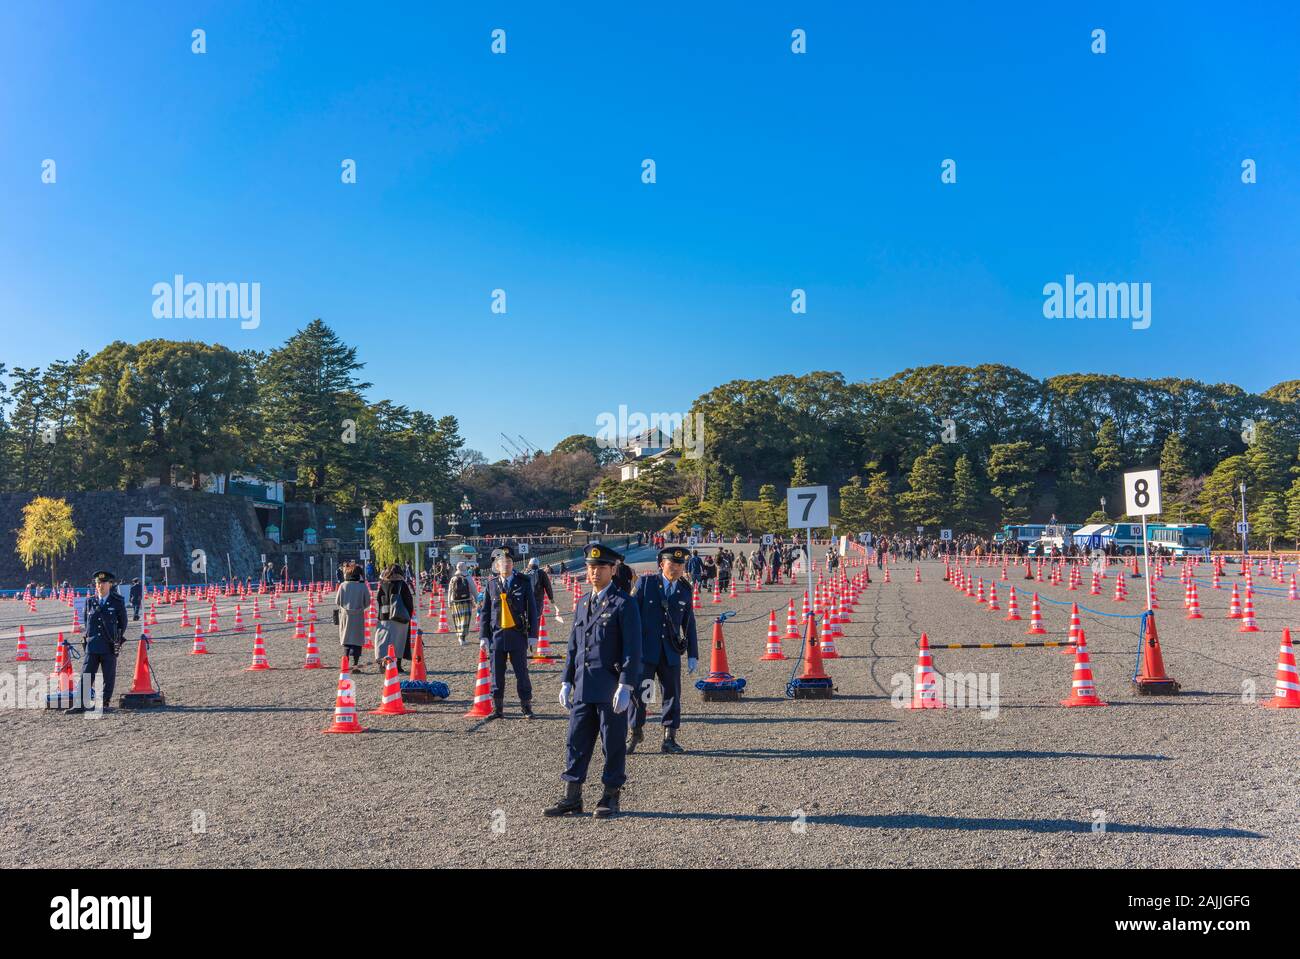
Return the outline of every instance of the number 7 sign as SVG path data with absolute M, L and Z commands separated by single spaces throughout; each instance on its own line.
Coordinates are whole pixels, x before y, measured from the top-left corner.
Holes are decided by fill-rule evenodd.
M 829 527 L 829 504 L 828 489 L 825 485 L 814 487 L 792 487 L 787 490 L 788 527 L 792 529 L 798 528 Z
M 1124 486 L 1127 516 L 1140 516 L 1161 513 L 1160 476 L 1160 469 L 1124 473 Z

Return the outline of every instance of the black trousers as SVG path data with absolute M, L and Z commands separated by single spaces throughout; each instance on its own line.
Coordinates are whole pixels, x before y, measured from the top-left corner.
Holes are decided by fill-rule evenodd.
M 104 679 L 101 702 L 105 705 L 110 705 L 114 689 L 117 661 L 117 655 L 92 652 L 86 652 L 83 661 L 82 672 L 84 676 L 83 699 L 82 705 L 85 705 L 86 698 L 85 687 L 93 687 L 95 677 L 97 672 L 102 671 Z
M 605 762 L 601 780 L 604 785 L 614 788 L 622 787 L 626 779 L 625 767 L 626 763 L 627 712 L 618 713 L 614 711 L 610 702 L 592 703 L 579 702 L 574 704 L 570 713 L 568 734 L 566 744 L 566 768 L 561 778 L 564 782 L 581 783 L 585 782 L 597 735 L 599 732 L 605 756 Z
M 662 688 L 663 703 L 661 714 L 662 725 L 669 729 L 679 729 L 681 724 L 681 662 L 671 665 L 663 655 L 657 662 L 644 664 L 640 681 L 633 689 L 631 726 L 635 729 L 641 729 L 647 721 L 647 707 L 646 696 L 650 691 L 653 679 L 657 678 Z
M 504 700 L 506 676 L 506 662 L 508 657 L 515 675 L 517 691 L 520 700 L 526 702 L 532 700 L 532 686 L 527 664 L 527 649 L 508 652 L 504 649 L 498 648 L 492 653 L 492 696 L 499 702 Z

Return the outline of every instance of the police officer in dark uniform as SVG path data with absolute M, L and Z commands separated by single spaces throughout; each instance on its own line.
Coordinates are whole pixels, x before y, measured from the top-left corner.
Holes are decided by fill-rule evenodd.
M 681 723 L 681 656 L 687 654 L 689 672 L 693 674 L 698 666 L 697 628 L 692 606 L 692 588 L 684 575 L 689 551 L 678 545 L 659 550 L 660 574 L 639 577 L 634 593 L 643 628 L 642 672 L 634 692 L 631 719 L 632 731 L 627 750 L 630 754 L 642 740 L 647 711 L 645 698 L 654 680 L 658 679 L 663 695 L 662 718 L 664 736 L 661 752 L 680 753 L 685 751 L 676 741 L 676 733 Z
M 532 688 L 527 666 L 527 652 L 536 644 L 539 632 L 539 614 L 532 581 L 525 575 L 515 573 L 513 565 L 516 558 L 512 548 L 508 545 L 492 552 L 494 574 L 485 581 L 480 611 L 481 629 L 480 645 L 490 651 L 492 662 L 492 690 L 494 709 L 490 719 L 503 718 L 505 671 L 507 657 L 513 667 L 522 711 L 526 718 L 533 719 L 531 706 Z
M 602 795 L 593 814 L 600 819 L 618 814 L 620 789 L 625 781 L 627 714 L 641 669 L 642 629 L 636 601 L 613 581 L 615 567 L 624 557 L 604 544 L 591 544 L 583 551 L 591 593 L 578 604 L 568 642 L 560 699 L 561 705 L 570 710 L 565 771 L 560 778 L 567 784 L 564 797 L 543 812 L 547 817 L 583 813 L 582 790 L 599 731 L 605 755 Z
M 83 638 L 82 697 L 81 702 L 64 712 L 71 714 L 86 713 L 85 699 L 93 685 L 96 673 L 102 669 L 104 678 L 102 695 L 100 701 L 103 711 L 109 711 L 115 683 L 117 655 L 124 640 L 128 622 L 125 602 L 114 588 L 116 577 L 108 571 L 98 571 L 94 575 L 96 594 L 86 599 L 83 612 Z

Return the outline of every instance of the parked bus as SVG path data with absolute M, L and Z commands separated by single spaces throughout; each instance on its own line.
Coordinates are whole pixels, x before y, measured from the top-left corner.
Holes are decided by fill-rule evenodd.
M 1212 531 L 1206 524 L 1161 524 L 1148 526 L 1148 541 L 1153 550 L 1158 548 L 1169 552 L 1176 556 L 1186 556 L 1191 555 L 1208 557 L 1210 553 Z

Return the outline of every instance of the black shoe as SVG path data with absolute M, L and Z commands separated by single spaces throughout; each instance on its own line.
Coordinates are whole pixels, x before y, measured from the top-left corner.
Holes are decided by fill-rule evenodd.
M 494 700 L 494 708 L 492 714 L 487 718 L 495 720 L 496 719 L 503 719 L 505 715 L 503 705 L 503 700 Z
M 661 752 L 679 754 L 685 752 L 684 748 L 677 743 L 675 737 L 676 729 L 667 728 L 664 732 L 664 738 L 661 747 Z
M 64 710 L 64 714 L 67 715 L 83 714 L 88 711 L 86 707 L 82 706 L 77 706 Z
M 604 791 L 593 814 L 595 818 L 609 818 L 619 813 L 619 805 L 620 789 L 616 787 L 605 787 Z
M 644 732 L 642 728 L 638 727 L 633 727 L 626 750 L 628 754 L 634 753 L 637 746 L 644 740 Z
M 532 709 L 530 700 L 521 700 L 520 707 L 522 713 L 526 719 L 530 720 L 534 718 L 534 714 Z
M 565 796 L 553 805 L 543 810 L 543 815 L 549 817 L 561 816 L 571 814 L 577 815 L 583 813 L 582 796 L 582 784 L 566 782 L 565 787 Z

